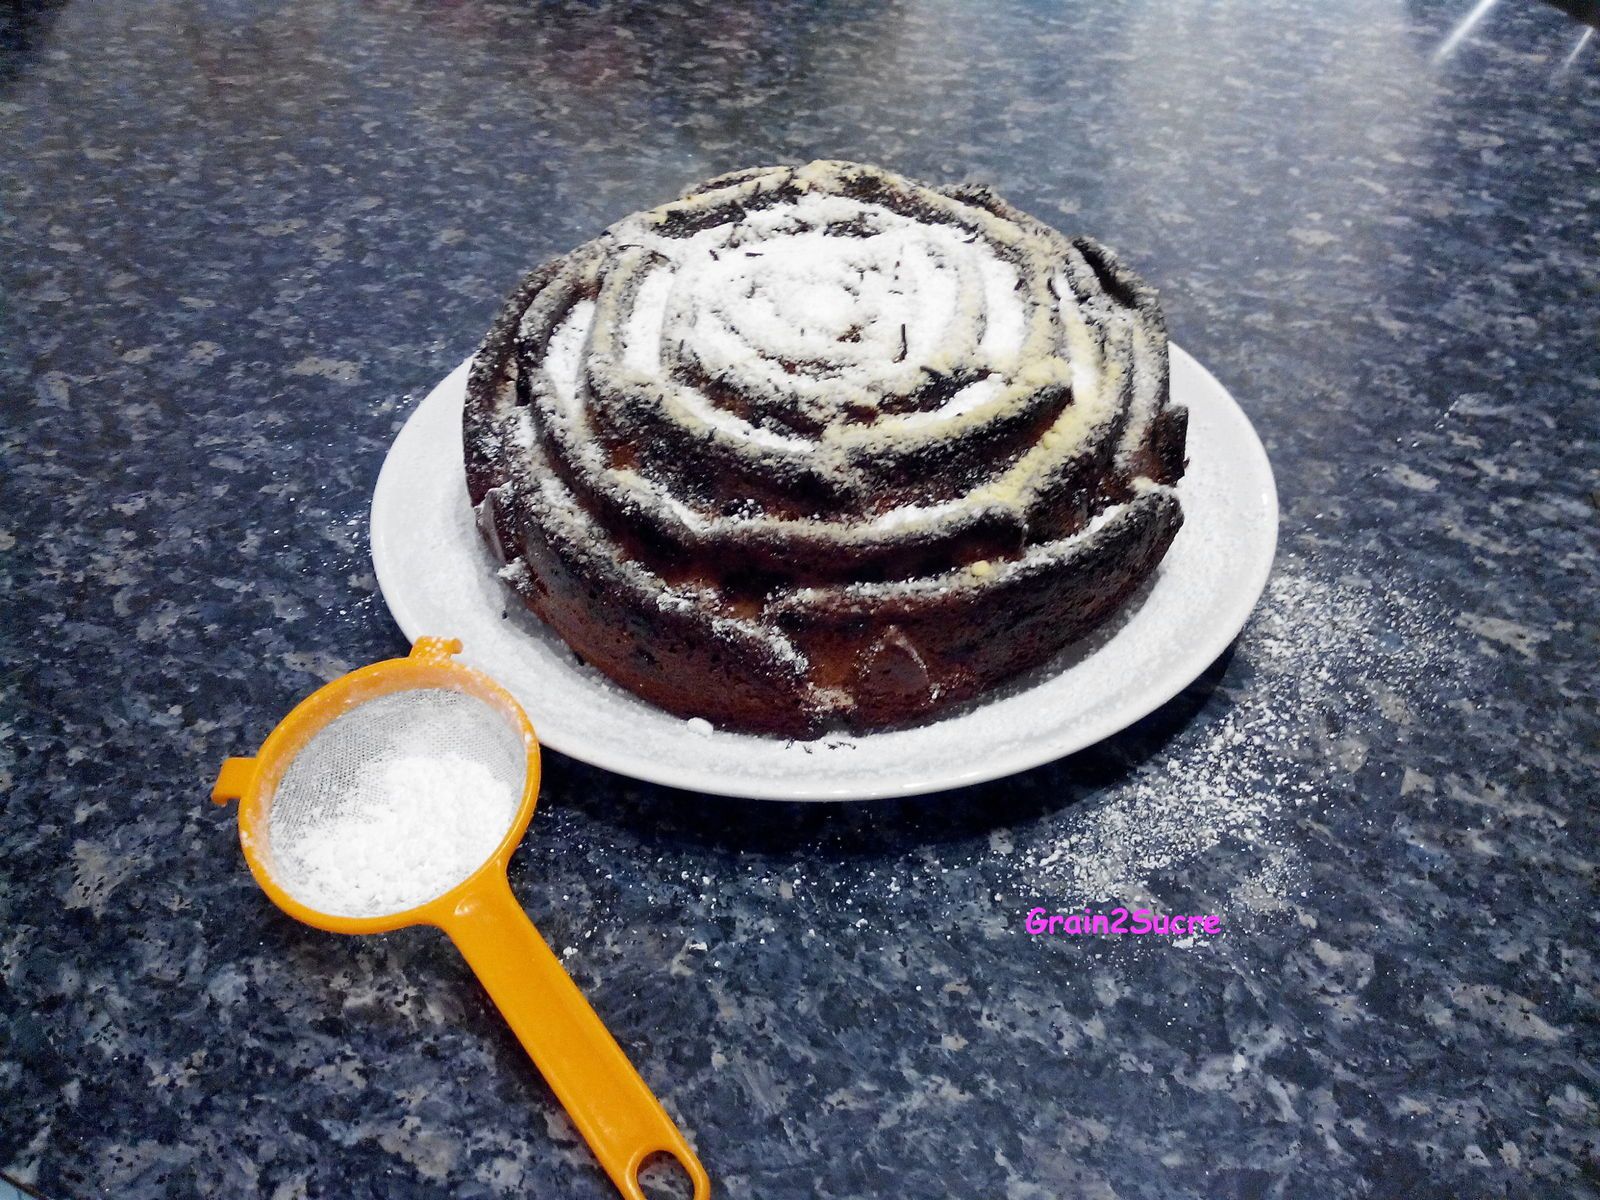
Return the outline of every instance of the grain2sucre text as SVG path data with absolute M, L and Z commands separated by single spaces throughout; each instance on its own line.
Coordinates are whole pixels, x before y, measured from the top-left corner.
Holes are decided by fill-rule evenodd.
M 1025 931 L 1032 936 L 1062 935 L 1149 935 L 1179 937 L 1196 935 L 1215 936 L 1221 933 L 1221 917 L 1216 914 L 1160 914 L 1148 908 L 1115 907 L 1105 912 L 1092 912 L 1086 909 L 1069 913 L 1050 913 L 1045 908 L 1036 906 L 1028 910 L 1024 922 Z

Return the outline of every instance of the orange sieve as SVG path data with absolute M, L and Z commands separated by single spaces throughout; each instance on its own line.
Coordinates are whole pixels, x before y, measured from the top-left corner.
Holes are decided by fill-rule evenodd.
M 363 667 L 328 684 L 299 704 L 270 734 L 256 757 L 226 759 L 211 795 L 215 803 L 237 800 L 241 846 L 251 872 L 272 901 L 296 920 L 331 932 L 368 935 L 417 924 L 437 926 L 455 943 L 619 1191 L 632 1200 L 646 1200 L 637 1176 L 646 1158 L 659 1153 L 674 1157 L 692 1179 L 694 1200 L 708 1200 L 710 1180 L 693 1151 L 532 924 L 510 889 L 506 868 L 532 817 L 540 781 L 539 744 L 517 700 L 486 675 L 452 661 L 462 643 L 423 637 L 408 656 Z M 380 836 L 384 783 L 420 763 L 442 765 L 447 776 L 423 773 L 421 784 L 488 782 L 503 800 L 504 833 L 476 866 L 463 860 L 454 872 L 439 846 L 470 855 L 474 844 L 437 804 L 417 810 L 440 823 L 437 835 L 413 835 L 418 817 L 399 829 L 417 845 L 383 846 Z M 340 871 L 337 890 L 303 866 L 302 848 L 334 828 L 346 839 L 318 860 Z M 492 822 L 471 831 L 482 841 L 501 826 Z M 373 846 L 348 845 L 369 828 Z

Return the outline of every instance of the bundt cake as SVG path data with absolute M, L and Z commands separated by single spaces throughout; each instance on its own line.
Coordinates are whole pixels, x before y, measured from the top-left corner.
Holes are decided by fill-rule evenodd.
M 889 727 L 928 717 L 1046 660 L 1109 618 L 1158 564 L 1183 520 L 1174 487 L 1185 468 L 1186 411 L 1169 405 L 1166 336 L 1156 294 L 1099 243 L 1061 235 L 979 186 L 926 187 L 870 165 L 823 161 L 723 174 L 539 267 L 515 291 L 476 353 L 463 421 L 468 491 L 505 582 L 586 662 L 657 706 L 728 728 L 794 736 Z

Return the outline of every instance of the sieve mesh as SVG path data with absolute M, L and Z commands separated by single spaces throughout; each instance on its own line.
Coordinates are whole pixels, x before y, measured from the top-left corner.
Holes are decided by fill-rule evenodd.
M 466 878 L 487 860 L 509 829 L 519 806 L 529 764 L 521 733 L 497 708 L 470 694 L 442 688 L 418 688 L 387 694 L 351 709 L 322 728 L 292 760 L 269 801 L 267 866 L 280 886 L 300 903 L 333 916 L 376 916 L 402 911 L 436 898 Z

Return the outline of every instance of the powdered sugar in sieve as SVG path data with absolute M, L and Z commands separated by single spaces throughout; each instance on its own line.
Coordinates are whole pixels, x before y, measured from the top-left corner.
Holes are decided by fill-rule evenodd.
M 472 696 L 444 688 L 402 690 L 362 704 L 330 722 L 296 755 L 273 794 L 268 824 L 272 876 L 296 901 L 331 916 L 372 917 L 403 911 L 437 898 L 467 878 L 490 857 L 515 820 L 527 772 L 527 753 L 520 734 L 495 708 Z

